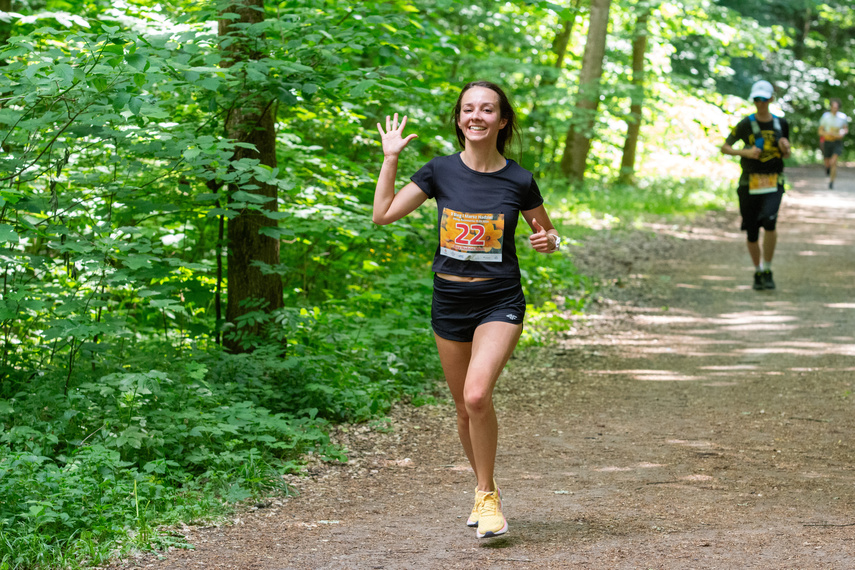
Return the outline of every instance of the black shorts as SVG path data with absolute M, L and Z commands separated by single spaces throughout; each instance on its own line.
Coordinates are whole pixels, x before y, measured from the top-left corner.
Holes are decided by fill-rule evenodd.
M 827 141 L 827 140 L 823 142 L 823 158 L 830 158 L 834 155 L 840 156 L 843 152 L 843 139 L 832 141 Z
M 748 188 L 740 187 L 738 191 L 740 212 L 742 217 L 741 229 L 747 232 L 747 241 L 756 242 L 759 238 L 759 231 L 761 227 L 767 231 L 774 231 L 776 228 L 777 216 L 784 192 L 783 186 L 779 185 L 777 192 L 753 195 L 748 193 Z
M 519 278 L 497 278 L 483 281 L 465 282 L 450 281 L 435 275 L 432 308 L 432 328 L 438 336 L 445 339 L 460 342 L 472 342 L 475 330 L 479 325 L 489 322 L 505 322 L 522 325 L 526 309 L 526 302 Z

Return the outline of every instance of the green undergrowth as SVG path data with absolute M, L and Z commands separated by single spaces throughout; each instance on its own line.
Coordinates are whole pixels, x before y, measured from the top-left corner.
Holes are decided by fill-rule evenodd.
M 428 326 L 430 280 L 393 275 L 377 279 L 370 288 L 349 292 L 345 298 L 278 311 L 269 316 L 268 334 L 251 354 L 231 355 L 203 343 L 176 348 L 172 343 L 141 341 L 114 361 L 103 353 L 82 355 L 71 381 L 59 374 L 37 375 L 0 402 L 0 568 L 30 569 L 87 567 L 133 549 L 159 549 L 177 542 L 166 526 L 180 522 L 193 523 L 228 514 L 237 505 L 266 495 L 289 493 L 281 475 L 297 472 L 310 454 L 329 461 L 346 461 L 346 451 L 331 444 L 326 431 L 331 422 L 361 422 L 383 416 L 395 401 L 429 402 L 439 368 Z
M 711 180 L 703 178 L 644 179 L 635 186 L 589 183 L 565 197 L 563 211 L 569 214 L 574 226 L 580 229 L 593 226 L 606 229 L 618 226 L 630 226 L 643 221 L 660 218 L 690 218 L 705 211 L 722 209 L 735 195 L 733 180 Z

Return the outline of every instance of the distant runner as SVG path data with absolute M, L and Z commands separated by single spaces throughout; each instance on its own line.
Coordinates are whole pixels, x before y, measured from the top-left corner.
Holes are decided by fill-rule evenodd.
M 774 98 L 774 88 L 768 81 L 760 80 L 753 84 L 749 98 L 755 103 L 756 112 L 740 121 L 733 129 L 720 149 L 723 154 L 742 157 L 740 161 L 742 172 L 737 191 L 742 219 L 741 229 L 747 232 L 747 246 L 750 257 L 755 266 L 753 290 L 775 289 L 771 266 L 777 240 L 776 229 L 777 216 L 784 191 L 784 159 L 790 156 L 789 125 L 785 119 L 771 114 L 768 107 Z M 759 240 L 760 227 L 765 230 L 762 248 L 762 264 Z M 741 139 L 745 146 L 737 150 L 732 145 Z
M 830 102 L 830 111 L 825 112 L 820 119 L 818 131 L 823 142 L 822 147 L 826 172 L 829 177 L 829 189 L 833 189 L 833 185 L 836 178 L 838 159 L 843 150 L 843 138 L 848 132 L 848 117 L 839 111 L 841 103 L 840 99 L 832 98 Z

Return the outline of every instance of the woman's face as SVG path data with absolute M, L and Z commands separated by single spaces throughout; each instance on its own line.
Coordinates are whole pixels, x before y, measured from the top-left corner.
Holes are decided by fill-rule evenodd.
M 501 129 L 507 124 L 507 119 L 500 118 L 500 104 L 499 95 L 491 89 L 478 86 L 469 89 L 462 95 L 458 126 L 461 130 L 467 142 L 481 142 L 486 141 L 495 147 L 495 142 Z
M 830 109 L 832 113 L 837 113 L 839 110 L 840 104 L 836 101 L 834 101 L 830 103 Z

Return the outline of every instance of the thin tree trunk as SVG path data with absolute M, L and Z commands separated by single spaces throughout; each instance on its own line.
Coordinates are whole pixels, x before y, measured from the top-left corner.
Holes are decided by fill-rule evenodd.
M 566 55 L 567 48 L 573 30 L 574 20 L 565 20 L 562 24 L 562 28 L 553 41 L 552 50 L 555 55 L 555 61 L 553 67 L 558 70 L 562 69 Z M 544 84 L 554 84 L 556 79 L 544 80 Z M 574 7 L 577 11 L 582 0 L 576 0 Z
M 5 44 L 11 36 L 12 28 L 12 22 L 7 22 L 0 19 L 0 46 Z M 12 12 L 11 4 L 12 4 L 11 0 L 0 0 L 0 12 Z M 6 61 L 1 59 L 0 60 L 0 66 L 6 65 Z
M 561 29 L 556 35 L 553 41 L 552 50 L 555 56 L 555 60 L 551 68 L 550 72 L 544 74 L 537 88 L 539 90 L 546 87 L 555 85 L 563 67 L 566 54 L 574 23 L 574 20 L 564 20 Z M 539 97 L 535 98 L 530 116 L 535 116 L 538 112 L 538 106 Z M 582 0 L 575 0 L 574 7 L 577 11 Z
M 805 9 L 804 14 L 797 15 L 795 19 L 795 43 L 793 49 L 794 57 L 798 60 L 804 60 L 806 48 L 805 42 L 810 33 L 812 14 L 811 6 L 809 4 Z
M 589 26 L 579 83 L 579 88 L 573 120 L 568 129 L 564 151 L 561 162 L 562 172 L 573 180 L 580 181 L 584 178 L 585 169 L 590 146 L 595 116 L 599 102 L 600 88 L 605 51 L 609 12 L 611 0 L 592 0 Z
M 244 210 L 227 222 L 227 295 L 226 322 L 236 325 L 240 316 L 260 307 L 246 305 L 249 301 L 260 302 L 263 310 L 267 312 L 283 307 L 283 285 L 280 275 L 264 275 L 256 263 L 277 265 L 280 261 L 278 240 L 258 233 L 263 227 L 276 227 L 276 222 L 260 211 Z M 276 168 L 274 106 L 270 98 L 252 91 L 239 94 L 225 124 L 226 136 L 230 139 L 252 144 L 254 149 L 237 148 L 233 160 L 251 157 L 272 168 Z M 237 20 L 219 19 L 219 33 L 222 38 L 231 33 L 234 40 L 223 48 L 227 59 L 221 66 L 228 67 L 239 61 L 247 62 L 263 57 L 262 53 L 254 49 L 261 38 L 233 37 L 243 29 L 235 26 L 261 23 L 264 18 L 264 0 L 241 0 L 223 10 L 223 14 L 232 13 L 239 15 Z M 257 187 L 250 192 L 273 198 L 264 204 L 264 210 L 277 211 L 277 187 L 254 180 Z M 228 334 L 223 345 L 236 353 L 250 348 Z M 258 324 L 237 329 L 231 328 L 232 333 L 255 335 L 261 332 Z M 233 202 L 231 197 L 240 187 L 231 183 L 228 187 L 229 202 Z
M 632 183 L 634 178 L 637 146 L 642 119 L 642 113 L 645 87 L 644 64 L 647 46 L 648 32 L 648 21 L 652 10 L 648 4 L 637 18 L 633 43 L 632 62 L 632 82 L 633 88 L 626 140 L 624 145 L 619 180 L 626 184 Z

